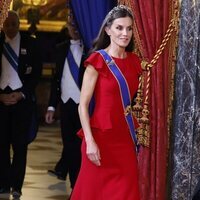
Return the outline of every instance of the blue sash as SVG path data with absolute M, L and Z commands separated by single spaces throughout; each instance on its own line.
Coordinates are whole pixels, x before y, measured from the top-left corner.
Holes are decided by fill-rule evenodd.
M 5 42 L 3 45 L 3 53 L 6 58 L 10 64 L 14 69 L 17 73 L 18 69 L 18 57 L 12 48 L 9 44 Z
M 115 78 L 116 79 L 119 86 L 121 97 L 123 107 L 125 112 L 124 113 L 124 114 L 131 136 L 136 148 L 136 152 L 139 152 L 139 146 L 137 140 L 137 136 L 135 131 L 133 118 L 132 114 L 131 99 L 129 88 L 125 78 L 120 70 L 116 64 L 110 56 L 103 50 L 100 50 L 96 52 L 98 52 L 101 54 L 105 61 L 108 66 L 108 67 Z
M 78 87 L 79 88 L 80 88 L 79 83 L 79 68 L 76 62 L 75 61 L 74 57 L 70 49 L 70 47 L 67 54 L 67 57 L 70 71 L 75 82 Z

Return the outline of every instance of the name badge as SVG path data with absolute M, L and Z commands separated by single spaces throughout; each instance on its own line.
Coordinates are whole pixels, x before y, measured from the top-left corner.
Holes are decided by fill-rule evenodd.
M 30 66 L 29 65 L 26 69 L 25 75 L 26 74 L 31 74 L 32 70 L 32 67 Z
M 21 54 L 24 55 L 28 54 L 27 53 L 27 50 L 23 48 L 21 50 Z

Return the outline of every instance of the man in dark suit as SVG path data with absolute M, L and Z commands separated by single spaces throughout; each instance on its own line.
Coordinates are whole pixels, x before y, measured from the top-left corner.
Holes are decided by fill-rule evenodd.
M 3 25 L 3 33 L 1 33 L 0 42 L 0 56 L 1 60 L 0 65 L 0 193 L 10 193 L 11 190 L 14 198 L 21 196 L 21 191 L 25 175 L 26 166 L 27 148 L 29 140 L 29 135 L 34 110 L 36 107 L 36 101 L 34 91 L 40 76 L 42 66 L 38 50 L 35 39 L 27 35 L 20 34 L 19 29 L 19 19 L 17 13 L 13 11 L 9 11 L 8 16 Z M 12 157 L 10 154 L 10 149 L 11 145 L 13 152 Z
M 60 101 L 61 136 L 62 135 L 63 148 L 62 153 L 60 160 L 57 163 L 54 170 L 47 171 L 52 174 L 58 176 L 56 177 L 62 180 L 65 180 L 68 173 L 69 175 L 71 186 L 73 188 L 77 177 L 79 172 L 81 160 L 81 155 L 80 148 L 81 142 L 80 138 L 76 134 L 81 126 L 78 113 L 78 107 L 80 95 L 80 90 L 83 74 L 84 69 L 83 64 L 84 51 L 82 43 L 80 39 L 79 33 L 76 31 L 75 27 L 69 24 L 66 30 L 66 40 L 56 45 L 56 73 L 54 78 L 52 84 L 49 102 L 49 106 L 45 117 L 47 123 L 52 123 L 54 120 L 55 109 Z

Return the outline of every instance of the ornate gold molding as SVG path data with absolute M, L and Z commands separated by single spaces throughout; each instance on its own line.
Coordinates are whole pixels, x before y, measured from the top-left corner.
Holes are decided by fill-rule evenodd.
M 173 107 L 174 93 L 174 84 L 175 68 L 177 57 L 178 36 L 179 30 L 179 11 L 180 9 L 179 0 L 172 0 L 170 10 L 170 14 L 171 18 L 176 17 L 176 22 L 175 27 L 176 31 L 173 32 L 169 41 L 169 56 L 168 69 L 170 70 L 169 73 L 169 85 L 168 92 L 169 90 L 168 111 L 167 121 L 168 123 L 168 144 L 170 144 L 170 136 L 172 120 Z M 169 150 L 169 145 L 168 148 Z
M 7 16 L 9 8 L 10 8 L 11 0 L 1 0 L 0 3 L 0 32 L 3 26 L 3 24 Z
M 51 32 L 59 32 L 66 23 L 65 21 L 56 21 L 44 20 L 40 20 L 39 24 L 36 25 L 38 31 Z M 20 19 L 20 30 L 25 31 L 27 31 L 30 25 L 29 23 L 28 25 L 28 20 L 26 19 Z

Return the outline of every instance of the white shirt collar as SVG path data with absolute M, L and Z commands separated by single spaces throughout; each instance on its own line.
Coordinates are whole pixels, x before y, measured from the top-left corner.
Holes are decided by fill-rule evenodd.
M 79 39 L 80 40 L 75 40 L 71 39 L 70 42 L 72 45 L 78 44 L 81 45 L 81 40 Z

